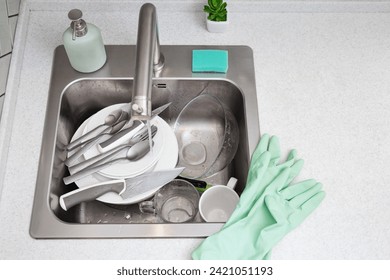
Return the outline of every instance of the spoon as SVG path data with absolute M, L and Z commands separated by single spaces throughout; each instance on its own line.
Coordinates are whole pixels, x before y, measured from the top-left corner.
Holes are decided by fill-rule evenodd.
M 127 143 L 120 145 L 115 148 L 104 153 L 99 154 L 86 160 L 72 166 L 68 167 L 68 168 L 71 173 L 75 173 L 85 168 L 91 167 L 95 165 L 99 165 L 113 158 L 125 149 L 127 149 L 139 142 L 148 139 L 149 136 L 146 128 L 142 128 L 140 131 L 130 138 Z M 151 129 L 152 129 L 152 138 L 156 135 L 158 128 L 153 125 Z
M 148 140 L 144 140 L 135 144 L 135 145 L 129 148 L 127 152 L 125 157 L 117 158 L 108 162 L 88 168 L 82 170 L 72 175 L 63 178 L 64 183 L 67 185 L 85 177 L 106 168 L 119 161 L 126 160 L 132 161 L 136 161 L 142 158 L 148 153 L 150 149 Z
M 105 126 L 110 127 L 111 127 L 121 121 L 122 120 L 120 120 L 123 114 L 123 112 L 127 113 L 127 119 L 129 114 L 121 109 L 117 109 L 112 112 L 104 119 L 104 123 L 96 127 L 87 133 L 74 140 L 66 146 L 67 150 L 71 150 L 73 149 L 85 140 L 89 138 L 92 135 L 98 130 Z
M 105 129 L 100 132 L 95 136 L 84 141 L 82 141 L 76 144 L 74 144 L 70 147 L 68 146 L 67 148 L 68 152 L 73 150 L 92 141 L 93 141 L 103 135 L 110 135 L 115 134 L 121 130 L 127 123 L 129 119 L 129 115 L 126 111 L 122 111 L 120 116 L 119 117 L 116 121 L 116 123 L 111 126 L 106 127 Z M 96 129 L 96 128 L 86 133 L 85 135 L 89 134 L 92 131 Z
M 106 132 L 103 131 L 103 133 L 99 134 L 88 141 L 87 141 L 85 145 L 80 148 L 80 149 L 70 156 L 64 161 L 65 165 L 70 166 L 81 156 L 92 147 L 99 142 L 99 141 L 104 135 L 109 134 L 113 134 L 117 132 L 126 124 L 127 120 L 122 120 L 122 121 L 118 123 L 112 127 L 109 127 L 105 130 Z M 125 111 L 125 115 L 129 115 L 126 113 Z

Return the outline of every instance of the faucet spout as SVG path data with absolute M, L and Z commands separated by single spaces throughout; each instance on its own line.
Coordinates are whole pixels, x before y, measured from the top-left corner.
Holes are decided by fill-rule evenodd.
M 157 14 L 155 6 L 149 3 L 146 3 L 141 7 L 139 15 L 136 54 L 135 76 L 134 78 L 132 98 L 132 118 L 142 120 L 150 119 L 151 115 L 151 103 L 152 81 L 153 72 L 158 72 L 163 68 L 164 62 L 164 58 L 160 51 L 157 22 Z

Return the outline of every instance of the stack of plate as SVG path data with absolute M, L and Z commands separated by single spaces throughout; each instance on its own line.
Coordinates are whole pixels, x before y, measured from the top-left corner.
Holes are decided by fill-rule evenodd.
M 149 171 L 154 171 L 170 169 L 176 167 L 178 156 L 178 145 L 175 134 L 171 128 L 162 118 L 155 116 L 151 121 L 151 125 L 157 126 L 157 132 L 153 139 L 154 144 L 153 151 L 148 153 L 142 158 L 136 161 L 132 161 L 124 160 L 114 164 L 98 172 L 83 178 L 75 182 L 79 188 L 83 188 L 95 184 L 115 179 L 122 179 L 135 177 Z M 105 117 L 111 112 L 126 105 L 127 104 L 115 104 L 101 110 L 86 120 L 77 130 L 73 136 L 71 141 L 80 137 L 104 122 Z M 124 200 L 117 194 L 113 193 L 107 193 L 97 199 L 102 202 L 116 204 L 130 204 L 139 202 L 153 195 L 159 189 L 158 188 L 142 195 L 134 196 Z M 97 144 L 86 152 L 78 160 L 76 164 L 95 156 L 101 153 L 100 146 Z M 131 133 L 134 134 L 138 131 L 136 130 L 127 135 L 127 139 L 131 137 Z M 105 135 L 100 142 L 109 138 L 111 136 Z M 125 156 L 127 148 L 121 156 Z

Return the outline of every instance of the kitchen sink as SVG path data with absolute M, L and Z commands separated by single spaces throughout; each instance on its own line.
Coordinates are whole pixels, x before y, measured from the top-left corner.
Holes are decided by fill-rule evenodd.
M 131 102 L 134 77 L 135 46 L 124 45 L 120 46 L 108 45 L 106 49 L 108 60 L 101 70 L 88 74 L 82 74 L 71 68 L 63 46 L 57 47 L 55 51 L 43 137 L 30 230 L 31 236 L 35 238 L 79 238 L 184 237 L 204 237 L 214 233 L 222 227 L 224 223 L 205 223 L 198 216 L 191 222 L 179 224 L 162 223 L 155 215 L 140 213 L 137 204 L 127 205 L 112 205 L 96 201 L 84 202 L 66 211 L 59 206 L 59 199 L 61 195 L 77 188 L 76 184 L 65 185 L 62 178 L 70 174 L 64 163 L 66 156 L 65 147 L 79 126 L 89 117 L 103 108 L 113 104 Z M 200 94 L 206 93 L 218 98 L 224 106 L 230 109 L 237 121 L 239 128 L 239 144 L 237 152 L 231 164 L 223 170 L 205 180 L 213 184 L 226 184 L 231 175 L 239 179 L 235 190 L 240 194 L 244 189 L 251 155 L 259 139 L 259 125 L 252 49 L 245 46 L 172 46 L 162 45 L 161 50 L 165 58 L 165 66 L 153 80 L 152 93 L 152 110 L 171 101 L 173 103 L 160 115 L 172 128 L 183 107 Z M 193 49 L 223 49 L 229 52 L 229 69 L 226 74 L 216 73 L 191 73 L 191 57 Z

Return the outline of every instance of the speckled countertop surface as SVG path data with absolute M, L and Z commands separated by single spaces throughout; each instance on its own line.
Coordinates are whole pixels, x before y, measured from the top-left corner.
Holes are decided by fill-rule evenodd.
M 389 5 L 352 7 L 320 6 L 317 10 L 302 3 L 301 10 L 270 8 L 263 2 L 250 8 L 232 5 L 229 32 L 222 34 L 210 34 L 205 29 L 204 15 L 201 11 L 202 4 L 195 1 L 183 3 L 156 1 L 161 44 L 225 45 L 249 45 L 254 52 L 261 132 L 279 136 L 283 152 L 295 147 L 306 164 L 299 178 L 314 178 L 323 183 L 327 196 L 320 208 L 299 227 L 287 236 L 273 251 L 273 259 L 390 259 L 390 254 L 390 144 L 390 22 Z M 202 239 L 152 239 L 36 240 L 30 237 L 29 229 L 52 62 L 54 48 L 61 43 L 62 33 L 69 24 L 66 15 L 70 8 L 79 7 L 83 10 L 85 19 L 101 28 L 105 44 L 135 44 L 140 1 L 85 1 L 79 4 L 54 1 L 25 1 L 22 6 L 0 131 L 1 156 L 0 237 L 0 259 L 189 259 L 191 252 Z

